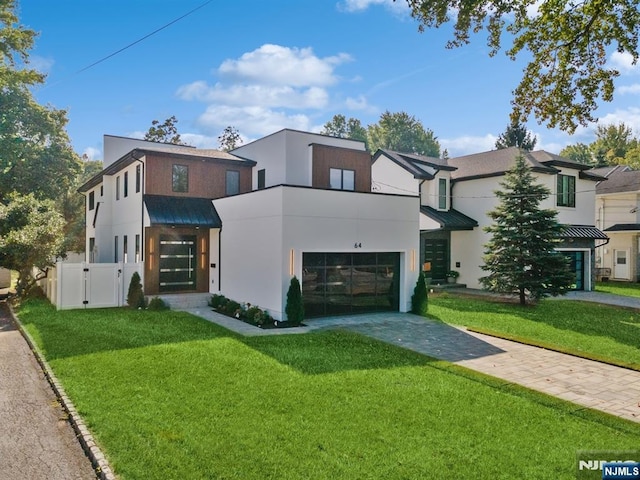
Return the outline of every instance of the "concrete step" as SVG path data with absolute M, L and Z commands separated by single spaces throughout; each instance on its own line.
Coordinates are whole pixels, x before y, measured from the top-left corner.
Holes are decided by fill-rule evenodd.
M 156 295 L 160 298 L 174 310 L 180 310 L 203 307 L 207 307 L 212 294 L 210 293 L 178 293 L 174 294 L 170 294 Z M 154 296 L 147 296 L 147 300 L 150 301 Z

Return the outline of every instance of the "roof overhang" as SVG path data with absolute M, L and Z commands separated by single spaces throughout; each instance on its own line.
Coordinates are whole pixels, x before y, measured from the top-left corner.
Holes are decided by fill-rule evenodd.
M 608 232 L 636 232 L 640 231 L 640 224 L 615 224 L 610 227 L 607 228 L 603 231 Z
M 155 195 L 144 195 L 144 201 L 150 221 L 151 226 L 191 227 L 208 228 L 222 228 L 222 222 L 213 204 L 211 199 L 205 198 L 179 197 Z
M 608 240 L 609 238 L 606 234 L 599 229 L 594 226 L 576 225 L 564 225 L 564 229 L 560 236 L 562 238 L 579 238 L 599 240 Z
M 472 230 L 479 225 L 475 220 L 454 209 L 451 209 L 447 211 L 440 211 L 428 206 L 420 206 L 420 212 L 436 222 L 440 224 L 442 230 L 456 231 L 459 230 Z

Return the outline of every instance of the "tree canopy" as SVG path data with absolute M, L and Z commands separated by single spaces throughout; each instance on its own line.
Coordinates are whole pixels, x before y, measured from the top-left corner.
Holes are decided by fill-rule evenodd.
M 161 123 L 157 120 L 153 120 L 151 126 L 145 135 L 144 140 L 162 143 L 168 143 L 178 145 L 187 145 L 181 139 L 181 137 L 177 130 L 177 125 L 178 121 L 175 116 L 171 116 Z
M 236 128 L 231 126 L 227 126 L 222 133 L 218 138 L 219 145 L 222 150 L 227 152 L 236 148 L 242 144 L 242 140 L 238 130 Z
M 363 127 L 359 119 L 353 118 L 346 119 L 344 115 L 340 114 L 336 114 L 333 118 L 324 125 L 323 130 L 319 133 L 340 138 L 347 138 L 367 142 L 367 129 Z
M 520 84 L 514 89 L 512 120 L 524 122 L 532 113 L 541 123 L 573 133 L 577 127 L 594 121 L 593 113 L 601 101 L 612 101 L 614 91 L 614 80 L 620 72 L 606 62 L 613 51 L 629 55 L 635 64 L 638 59 L 638 31 L 640 27 L 640 11 L 637 0 L 616 0 L 608 2 L 597 0 L 543 0 L 536 2 L 529 0 L 494 1 L 484 0 L 470 2 L 461 0 L 407 0 L 414 18 L 420 23 L 419 29 L 436 28 L 453 21 L 454 33 L 446 48 L 453 48 L 470 43 L 471 36 L 485 30 L 491 57 L 501 50 L 504 36 L 513 40 L 505 53 L 512 59 L 522 56 L 528 60 Z
M 560 155 L 579 162 L 595 166 L 618 165 L 628 165 L 636 168 L 640 168 L 640 140 L 633 134 L 633 130 L 622 122 L 617 124 L 598 125 L 595 133 L 596 139 L 589 144 L 579 143 L 565 147 L 560 153 Z
M 368 126 L 368 143 L 370 151 L 374 152 L 381 148 L 385 148 L 401 152 L 418 154 L 438 158 L 440 155 L 440 145 L 433 131 L 429 129 L 425 130 L 421 122 L 414 117 L 405 112 L 392 113 L 386 110 L 380 117 L 378 123 Z
M 538 204 L 550 196 L 549 190 L 543 185 L 535 183 L 535 178 L 523 157 L 519 156 L 513 168 L 507 172 L 501 185 L 501 189 L 494 192 L 500 202 L 496 208 L 487 214 L 494 222 L 484 230 L 491 234 L 491 240 L 485 246 L 484 264 L 481 268 L 490 274 L 480 279 L 484 287 L 491 291 L 510 294 L 517 291 L 521 305 L 526 303 L 527 295 L 534 300 L 550 295 L 565 294 L 575 282 L 575 275 L 571 272 L 567 258 L 555 250 L 563 227 L 557 221 L 557 212 L 552 209 L 541 209 Z
M 506 129 L 498 138 L 495 144 L 496 149 L 503 149 L 511 147 L 517 147 L 526 151 L 531 151 L 534 149 L 538 139 L 532 133 L 527 130 L 525 126 L 518 122 L 511 122 L 506 128 Z

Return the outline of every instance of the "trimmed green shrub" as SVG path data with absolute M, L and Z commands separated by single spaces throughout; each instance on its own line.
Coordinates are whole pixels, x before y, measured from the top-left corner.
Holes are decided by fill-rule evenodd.
M 209 299 L 209 304 L 212 308 L 217 309 L 221 307 L 227 300 L 225 296 L 220 294 L 213 294 L 210 300 Z
M 427 316 L 428 304 L 428 298 L 427 287 L 425 279 L 423 272 L 420 272 L 412 297 L 411 296 L 412 313 L 423 316 Z
M 159 311 L 170 310 L 170 306 L 163 300 L 159 297 L 156 296 L 151 299 L 148 305 L 148 310 L 157 311 Z
M 232 300 L 228 300 L 221 308 L 222 308 L 225 314 L 238 318 L 240 314 L 241 310 L 241 305 L 237 302 Z
M 295 275 L 291 280 L 289 289 L 287 293 L 287 301 L 285 309 L 287 320 L 291 325 L 299 326 L 302 322 L 304 317 L 304 308 L 300 282 Z
M 141 278 L 138 272 L 134 272 L 131 278 L 127 296 L 127 303 L 131 308 L 138 309 L 142 309 L 146 308 L 146 300 L 144 296 L 142 287 L 141 282 Z

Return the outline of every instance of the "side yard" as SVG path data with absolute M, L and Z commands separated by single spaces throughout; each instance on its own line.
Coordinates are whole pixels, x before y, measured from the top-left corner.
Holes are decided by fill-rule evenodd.
M 605 293 L 609 293 L 618 295 L 634 297 L 640 297 L 640 283 L 618 282 L 610 281 L 608 282 L 598 282 L 596 286 L 596 291 Z
M 32 300 L 19 309 L 20 319 L 38 344 L 122 480 L 181 478 L 318 478 L 499 478 L 574 479 L 576 450 L 637 449 L 640 426 L 501 382 L 483 375 L 345 331 L 323 331 L 310 334 L 244 338 L 186 313 L 137 311 L 122 309 L 57 312 L 46 303 Z M 462 322 L 475 307 L 487 312 L 488 306 L 453 303 L 443 297 L 433 300 L 429 310 L 442 318 L 456 312 Z M 504 324 L 520 322 L 506 309 Z M 545 322 L 543 315 L 528 322 Z

